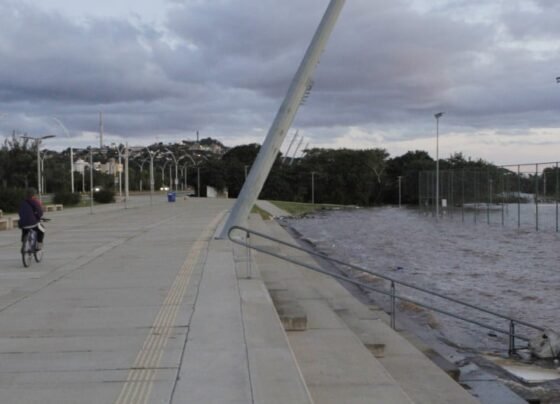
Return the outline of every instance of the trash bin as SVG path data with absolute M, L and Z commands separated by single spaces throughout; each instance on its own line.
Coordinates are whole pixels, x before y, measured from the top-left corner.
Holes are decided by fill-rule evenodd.
M 174 192 L 170 192 L 167 194 L 168 198 L 168 202 L 175 202 L 176 200 L 176 193 Z

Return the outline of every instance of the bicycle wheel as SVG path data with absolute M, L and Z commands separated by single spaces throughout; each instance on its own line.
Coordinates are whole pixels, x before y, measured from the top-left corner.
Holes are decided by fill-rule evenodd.
M 40 250 L 35 250 L 33 253 L 35 260 L 38 264 L 42 259 L 43 255 L 43 251 L 42 249 Z
M 22 260 L 24 267 L 29 267 L 31 263 L 32 257 L 31 259 L 32 251 L 32 242 L 30 234 L 32 232 L 28 232 L 25 236 L 22 245 L 21 250 Z

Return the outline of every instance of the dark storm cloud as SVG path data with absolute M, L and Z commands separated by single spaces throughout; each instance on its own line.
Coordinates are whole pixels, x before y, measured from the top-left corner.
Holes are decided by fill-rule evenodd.
M 3 102 L 49 100 L 62 102 L 95 103 L 106 103 L 139 100 L 148 101 L 175 94 L 175 90 L 160 72 L 158 67 L 138 41 L 141 33 L 126 22 L 114 20 L 91 20 L 87 25 L 77 25 L 54 13 L 46 13 L 24 3 L 0 3 L 0 22 L 2 37 L 0 49 L 0 58 L 4 61 L 0 66 L 0 92 Z
M 81 22 L 16 1 L 0 1 L 0 112 L 24 111 L 30 114 L 62 116 L 72 130 L 96 130 L 99 109 L 104 111 L 107 131 L 128 136 L 192 133 L 198 129 L 208 135 L 228 141 L 257 129 L 267 131 L 329 0 L 253 0 L 173 1 L 163 27 L 153 27 L 121 19 L 90 19 Z M 558 53 L 535 52 L 524 40 L 552 41 L 558 39 L 560 9 L 553 1 L 535 0 L 529 12 L 522 2 L 450 1 L 420 12 L 410 6 L 411 1 L 349 0 L 345 6 L 319 66 L 312 94 L 298 115 L 296 125 L 312 130 L 317 127 L 329 135 L 350 126 L 387 130 L 398 127 L 406 137 L 422 133 L 424 124 L 431 128 L 434 111 L 446 110 L 448 123 L 465 128 L 553 125 L 555 90 L 549 81 L 560 74 Z

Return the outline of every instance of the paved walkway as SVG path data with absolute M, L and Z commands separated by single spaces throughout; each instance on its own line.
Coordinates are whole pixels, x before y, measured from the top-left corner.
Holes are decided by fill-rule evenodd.
M 233 201 L 217 199 L 178 198 L 177 203 L 168 203 L 160 194 L 151 207 L 148 197 L 132 199 L 127 210 L 122 205 L 96 206 L 92 215 L 88 207 L 49 213 L 53 221 L 49 223 L 43 262 L 23 269 L 19 252 L 19 230 L 0 231 L 0 402 L 5 403 L 295 403 L 372 403 L 444 402 L 416 398 L 411 392 L 419 386 L 403 386 L 365 347 L 364 343 L 329 305 L 334 300 L 302 299 L 311 278 L 288 272 L 277 262 L 261 254 L 251 254 L 227 240 L 216 240 L 213 235 Z M 285 332 L 263 278 L 289 285 L 300 277 L 295 287 L 297 298 L 307 313 L 310 329 L 301 333 Z M 347 301 L 357 304 L 335 283 L 324 284 L 327 295 L 334 292 L 340 304 Z M 251 225 L 268 227 L 273 232 L 281 231 L 272 221 L 267 224 L 253 217 Z M 474 401 L 467 393 L 453 397 L 456 403 Z M 465 393 L 453 383 L 453 394 Z M 324 280 L 311 280 L 313 289 Z

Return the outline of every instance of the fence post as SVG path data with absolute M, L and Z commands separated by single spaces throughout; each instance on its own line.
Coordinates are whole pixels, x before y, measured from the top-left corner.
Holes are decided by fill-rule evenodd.
M 486 173 L 487 175 L 486 179 L 487 181 L 487 189 L 488 193 L 487 198 L 487 224 L 490 225 L 490 208 L 491 200 L 492 184 L 492 180 L 490 177 L 490 172 L 488 168 Z
M 518 221 L 517 219 L 518 225 L 518 230 L 520 227 L 520 213 L 521 193 L 521 184 L 520 169 L 520 165 L 518 165 L 518 169 L 517 171 L 518 173 L 517 178 L 518 186 L 517 205 L 517 211 Z
M 395 284 L 394 281 L 391 281 L 391 289 L 390 293 L 391 299 L 391 327 L 394 331 L 396 328 L 396 296 Z
M 556 199 L 556 233 L 558 233 L 558 162 L 556 162 L 556 185 L 555 190 L 556 198 L 553 199 Z
M 478 171 L 475 170 L 473 176 L 474 174 L 474 195 L 475 199 L 474 206 L 474 221 L 475 225 L 477 223 L 478 213 L 478 203 L 479 197 L 478 176 Z
M 450 178 L 449 177 L 450 189 L 450 195 L 448 203 L 448 209 L 450 213 L 450 215 L 453 219 L 455 206 L 454 203 L 454 171 L 452 170 L 448 170 L 449 174 Z
M 502 203 L 502 226 L 503 228 L 505 224 L 504 219 L 504 212 L 506 193 L 506 176 L 505 172 L 502 171 L 502 179 L 501 177 L 502 183 L 502 197 L 500 202 Z
M 540 230 L 539 229 L 539 217 L 538 202 L 539 192 L 538 188 L 539 184 L 538 177 L 538 172 L 539 164 L 536 164 L 535 175 L 535 223 L 536 231 Z
M 462 222 L 464 225 L 464 213 L 465 195 L 465 170 L 463 166 L 462 171 L 462 202 L 461 206 Z

